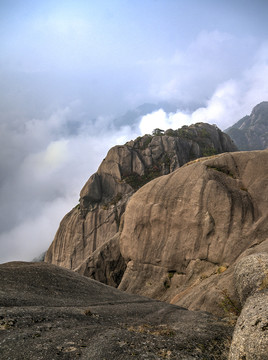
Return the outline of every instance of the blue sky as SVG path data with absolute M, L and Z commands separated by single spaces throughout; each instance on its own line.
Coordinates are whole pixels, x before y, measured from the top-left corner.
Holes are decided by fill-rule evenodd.
M 256 0 L 161 0 L 35 1 L 3 0 L 0 5 L 0 139 L 2 146 L 0 157 L 0 261 L 19 259 L 29 260 L 34 256 L 47 248 L 53 237 L 61 217 L 77 203 L 80 189 L 86 180 L 97 168 L 110 146 L 121 143 L 158 127 L 177 127 L 199 121 L 215 123 L 223 130 L 251 111 L 253 106 L 268 98 L 268 28 L 267 24 L 268 2 Z M 159 104 L 155 112 L 133 120 L 125 117 L 123 122 L 115 120 L 125 112 L 145 103 Z M 168 113 L 162 103 L 170 104 L 173 112 Z

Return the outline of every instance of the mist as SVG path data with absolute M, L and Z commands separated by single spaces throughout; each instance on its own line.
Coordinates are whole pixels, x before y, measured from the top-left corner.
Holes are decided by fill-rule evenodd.
M 15 260 L 30 260 L 48 248 L 63 216 L 78 203 L 80 190 L 88 178 L 95 172 L 111 146 L 125 143 L 158 127 L 162 129 L 175 128 L 201 121 L 215 124 L 223 130 L 251 112 L 252 108 L 260 102 L 268 99 L 268 31 L 266 20 L 268 5 L 266 1 L 188 1 L 172 0 L 124 1 L 120 0 L 95 2 L 77 1 L 38 2 L 13 0 L 0 2 L 0 139 L 1 143 L 0 162 L 0 262 Z

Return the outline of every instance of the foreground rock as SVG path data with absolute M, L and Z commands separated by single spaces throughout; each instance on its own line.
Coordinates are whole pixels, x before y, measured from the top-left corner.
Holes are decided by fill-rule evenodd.
M 235 277 L 234 282 L 242 304 L 245 304 L 239 317 L 236 324 L 229 356 L 229 360 L 238 360 L 242 359 L 253 360 L 263 360 L 267 359 L 268 349 L 268 253 L 259 253 L 242 258 L 237 264 L 235 270 Z
M 229 356 L 229 360 L 239 360 L 243 359 L 250 360 L 266 360 L 268 353 L 268 289 L 248 298 L 238 319 L 235 329 L 232 343 Z
M 268 252 L 268 150 L 249 152 L 239 152 L 219 155 L 208 159 L 203 159 L 183 167 L 168 175 L 156 179 L 143 187 L 133 195 L 128 204 L 124 217 L 123 229 L 120 238 L 120 251 L 128 264 L 119 288 L 125 291 L 168 301 L 193 310 L 201 309 L 223 316 L 224 311 L 238 313 L 240 305 L 233 282 L 233 273 L 235 264 L 238 258 L 258 252 Z
M 239 297 L 240 302 L 243 306 L 249 296 L 251 296 L 261 288 L 268 286 L 268 253 L 257 253 L 252 255 L 244 257 L 236 264 L 234 272 L 234 279 L 235 287 Z M 267 306 L 268 308 L 268 301 Z
M 268 147 L 268 102 L 266 101 L 261 103 L 254 107 L 250 115 L 245 116 L 231 127 L 226 130 L 226 132 L 234 141 L 239 149 L 240 150 L 260 150 L 264 149 Z
M 135 191 L 151 180 L 162 175 L 168 174 L 189 161 L 202 156 L 207 156 L 228 151 L 236 151 L 236 147 L 229 137 L 214 126 L 207 124 L 200 123 L 189 126 L 185 126 L 178 130 L 167 130 L 164 135 L 161 130 L 157 129 L 154 136 L 146 135 L 129 142 L 122 146 L 116 146 L 111 149 L 95 174 L 91 176 L 81 191 L 79 205 L 66 215 L 61 223 L 54 240 L 46 254 L 45 261 L 54 264 L 81 271 L 86 267 L 80 267 L 87 259 L 92 265 L 91 255 L 95 258 L 100 254 L 94 254 L 104 243 L 108 249 L 110 239 L 118 232 L 121 219 L 127 202 Z M 117 276 L 116 285 L 120 284 L 121 278 Z M 111 283 L 107 278 L 107 284 L 114 285 L 114 278 Z M 113 265 L 109 263 L 103 267 L 106 268 Z M 120 263 L 120 257 L 114 261 Z M 90 273 L 94 279 L 94 271 Z M 123 269 L 117 272 L 122 273 Z
M 232 328 L 211 315 L 203 312 L 192 312 L 176 306 L 125 293 L 92 280 L 65 269 L 43 263 L 31 263 L 15 262 L 0 265 L 0 355 L 1 359 L 87 359 L 160 359 L 226 359 L 231 336 Z

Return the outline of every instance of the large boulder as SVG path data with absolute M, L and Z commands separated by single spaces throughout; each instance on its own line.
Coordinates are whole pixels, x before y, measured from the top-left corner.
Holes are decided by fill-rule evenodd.
M 229 360 L 266 360 L 268 353 L 268 289 L 256 293 L 248 298 L 237 321 L 230 350 Z
M 268 252 L 264 253 L 258 253 L 243 257 L 236 263 L 234 274 L 234 283 L 239 296 L 240 302 L 244 306 L 236 324 L 229 356 L 229 360 L 238 360 L 242 359 L 253 360 L 262 360 L 267 359 L 268 349 Z
M 128 265 L 119 288 L 127 292 L 136 293 L 172 302 L 194 310 L 202 309 L 224 316 L 224 305 L 229 302 L 234 304 L 234 309 L 239 307 L 238 300 L 233 282 L 233 273 L 236 260 L 251 252 L 268 251 L 267 235 L 268 231 L 268 150 L 263 151 L 228 153 L 206 159 L 202 159 L 186 165 L 168 175 L 156 179 L 143 187 L 131 197 L 125 212 L 123 228 L 120 240 L 120 250 Z
M 248 256 L 244 257 L 236 264 L 234 272 L 234 279 L 236 290 L 238 294 L 241 303 L 243 306 L 248 297 L 254 294 L 261 287 L 264 282 L 268 280 L 268 253 L 258 253 Z

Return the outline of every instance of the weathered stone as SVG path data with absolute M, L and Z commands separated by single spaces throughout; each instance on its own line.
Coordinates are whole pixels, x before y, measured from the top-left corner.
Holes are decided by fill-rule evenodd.
M 236 302 L 237 298 L 232 280 L 233 266 L 238 257 L 242 257 L 248 248 L 258 253 L 258 247 L 263 246 L 263 251 L 268 251 L 267 243 L 268 223 L 268 185 L 267 181 L 268 167 L 268 150 L 225 154 L 206 159 L 201 159 L 181 168 L 170 174 L 156 179 L 143 187 L 131 197 L 124 215 L 124 224 L 120 240 L 121 252 L 128 264 L 119 288 L 125 291 L 152 296 L 184 306 L 194 310 L 203 309 L 223 316 L 223 310 L 220 306 L 221 301 L 229 300 Z
M 83 201 L 82 205 L 83 207 L 87 207 L 90 203 L 99 202 L 102 198 L 102 191 L 101 187 L 100 178 L 98 174 L 94 174 L 88 181 L 85 185 L 81 191 L 80 195 L 80 199 Z
M 125 261 L 121 254 L 119 246 L 119 232 L 113 238 L 109 240 L 101 246 L 86 259 L 75 271 L 82 275 L 86 276 L 106 284 L 110 286 L 117 287 L 120 283 L 126 267 Z
M 226 360 L 233 328 L 208 313 L 200 312 L 192 312 L 180 307 L 135 295 L 130 295 L 105 285 L 69 270 L 45 263 L 29 263 L 15 262 L 0 265 L 0 359 L 10 359 L 14 360 L 27 359 L 37 360 L 58 359 L 74 359 L 78 358 L 90 360 L 104 359 L 108 360 L 145 359 L 191 359 Z
M 266 360 L 268 353 L 268 289 L 263 290 L 263 291 L 256 293 L 248 298 L 238 319 L 235 329 L 229 355 L 229 360 Z
M 191 159 L 204 155 L 209 151 L 215 153 L 227 151 L 235 151 L 236 147 L 228 136 L 212 125 L 199 123 L 188 127 L 184 127 L 183 134 L 174 132 L 176 136 L 154 136 L 146 135 L 122 146 L 115 146 L 110 150 L 100 166 L 96 174 L 92 175 L 80 192 L 80 204 L 64 217 L 57 232 L 54 240 L 46 254 L 45 261 L 72 269 L 79 267 L 83 262 L 91 256 L 93 252 L 108 241 L 118 232 L 119 225 L 127 202 L 133 192 L 154 178 L 171 172 Z
M 239 296 L 240 301 L 243 306 L 248 297 L 252 295 L 259 290 L 265 280 L 268 279 L 268 253 L 257 253 L 242 258 L 241 260 L 237 262 L 234 272 L 234 278 L 236 290 Z
M 78 207 L 75 208 L 64 217 L 56 234 L 55 238 L 46 254 L 45 262 L 56 263 L 67 268 L 74 269 L 80 265 L 99 247 L 109 240 L 118 232 L 120 217 L 125 208 L 125 203 L 126 199 L 121 199 L 117 205 L 96 204 L 94 209 L 85 213 Z

